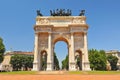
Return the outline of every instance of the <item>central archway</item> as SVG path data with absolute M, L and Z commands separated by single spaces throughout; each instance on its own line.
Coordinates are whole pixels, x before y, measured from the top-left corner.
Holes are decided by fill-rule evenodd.
M 56 57 L 58 59 L 58 62 L 59 62 L 59 68 L 60 68 L 60 70 L 62 70 L 65 69 L 68 70 L 68 68 L 65 68 L 65 64 L 66 64 L 67 67 L 69 65 L 69 63 L 67 63 L 69 61 L 68 58 L 66 59 L 67 56 L 68 56 L 68 45 L 66 44 L 66 42 L 63 41 L 59 41 L 55 43 L 55 45 L 54 45 L 54 55 L 56 55 Z M 58 65 L 58 64 L 55 63 L 56 61 L 54 61 L 54 66 Z M 54 60 L 56 60 L 55 57 Z M 55 67 L 54 70 L 56 70 Z M 65 61 L 67 62 L 65 63 Z M 65 59 L 66 59 L 66 60 Z M 64 60 L 64 61 L 63 61 Z M 63 62 L 64 62 L 64 63 Z
M 55 39 L 54 42 L 54 49 L 53 49 L 55 54 L 53 55 L 56 55 L 59 62 L 59 66 L 61 70 L 65 69 L 63 70 L 69 70 L 69 66 L 67 65 L 69 65 L 69 61 L 68 63 L 69 59 L 68 55 L 69 57 L 69 51 L 68 53 L 69 49 L 68 45 L 69 46 L 67 39 L 66 39 L 63 37 L 59 37 Z M 67 67 L 63 66 L 62 61 L 64 60 L 65 62 L 66 56 L 67 58 L 68 56 L 66 65 Z M 54 67 L 56 65 L 54 62 Z M 54 70 L 56 70 L 55 67 Z M 54 58 L 54 60 L 55 60 L 55 59 Z

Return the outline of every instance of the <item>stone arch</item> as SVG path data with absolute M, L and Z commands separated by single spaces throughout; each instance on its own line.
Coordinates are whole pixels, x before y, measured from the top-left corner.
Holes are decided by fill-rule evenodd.
M 86 23 L 86 17 L 84 16 L 79 16 L 59 17 L 61 16 L 55 17 L 50 17 L 46 16 L 42 17 L 37 16 L 36 19 L 36 25 L 34 26 L 35 36 L 35 42 L 34 53 L 33 70 L 35 71 L 39 71 L 41 68 L 41 54 L 45 52 L 47 55 L 47 70 L 53 71 L 53 67 L 54 53 L 53 55 L 54 47 L 55 43 L 59 41 L 63 41 L 67 43 L 68 47 L 69 65 L 69 69 L 70 71 L 74 71 L 76 70 L 75 59 L 75 53 L 78 53 L 81 58 L 81 65 L 80 70 L 90 70 L 89 62 L 88 57 L 87 39 L 87 35 L 88 25 Z M 47 18 L 48 22 L 46 24 L 46 20 Z M 82 66 L 82 60 L 83 60 L 84 61 Z M 78 49 L 82 49 L 82 51 L 80 50 Z M 82 57 L 82 53 L 83 51 L 83 55 Z
M 76 50 L 75 53 L 75 58 L 76 66 L 76 70 L 82 70 L 82 51 L 80 50 Z
M 54 39 L 53 38 L 53 42 L 54 46 L 56 42 L 61 41 L 63 41 L 68 44 L 66 45 L 69 45 L 69 40 L 63 36 L 59 36 Z

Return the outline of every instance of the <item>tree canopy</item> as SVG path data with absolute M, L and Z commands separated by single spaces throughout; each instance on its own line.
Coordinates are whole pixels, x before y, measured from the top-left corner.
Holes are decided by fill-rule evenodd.
M 0 36 L 0 64 L 2 62 L 4 57 L 5 47 L 3 43 L 3 40 Z
M 62 62 L 62 69 L 64 69 L 68 70 L 69 68 L 69 63 L 67 62 L 69 62 L 68 58 L 69 60 L 68 55 L 66 55 L 66 57 Z
M 93 70 L 106 70 L 106 63 L 107 65 L 106 59 L 106 55 L 104 50 L 101 50 L 99 51 L 95 49 L 92 49 L 88 51 L 89 53 L 90 69 L 91 68 Z
M 10 63 L 12 64 L 13 68 L 13 70 L 17 70 L 15 71 L 20 70 L 23 68 L 26 70 L 29 68 L 32 68 L 33 64 L 33 56 L 24 55 L 16 54 L 12 56 L 11 59 Z
M 59 70 L 60 69 L 59 65 L 59 61 L 56 55 L 56 53 L 54 53 L 54 68 L 55 70 Z
M 112 55 L 108 55 L 107 58 L 108 62 L 110 63 L 111 69 L 112 70 L 117 70 L 117 66 L 118 58 L 117 57 Z
M 54 70 L 59 70 L 60 69 L 59 64 L 59 62 L 55 52 L 54 53 Z M 42 59 L 42 70 L 46 70 L 47 66 L 47 57 L 46 55 L 46 59 Z

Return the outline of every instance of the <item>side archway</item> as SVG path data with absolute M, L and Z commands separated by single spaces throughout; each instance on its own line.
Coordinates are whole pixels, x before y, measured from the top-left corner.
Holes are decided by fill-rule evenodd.
M 42 50 L 40 53 L 40 70 L 45 71 L 46 71 L 47 65 L 47 51 L 46 50 Z
M 75 60 L 76 66 L 76 70 L 82 70 L 82 51 L 78 50 L 76 50 L 75 53 Z

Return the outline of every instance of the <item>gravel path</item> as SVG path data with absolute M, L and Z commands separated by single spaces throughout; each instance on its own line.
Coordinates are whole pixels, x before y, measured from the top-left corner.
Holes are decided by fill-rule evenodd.
M 120 75 L 0 75 L 0 80 L 120 80 Z

